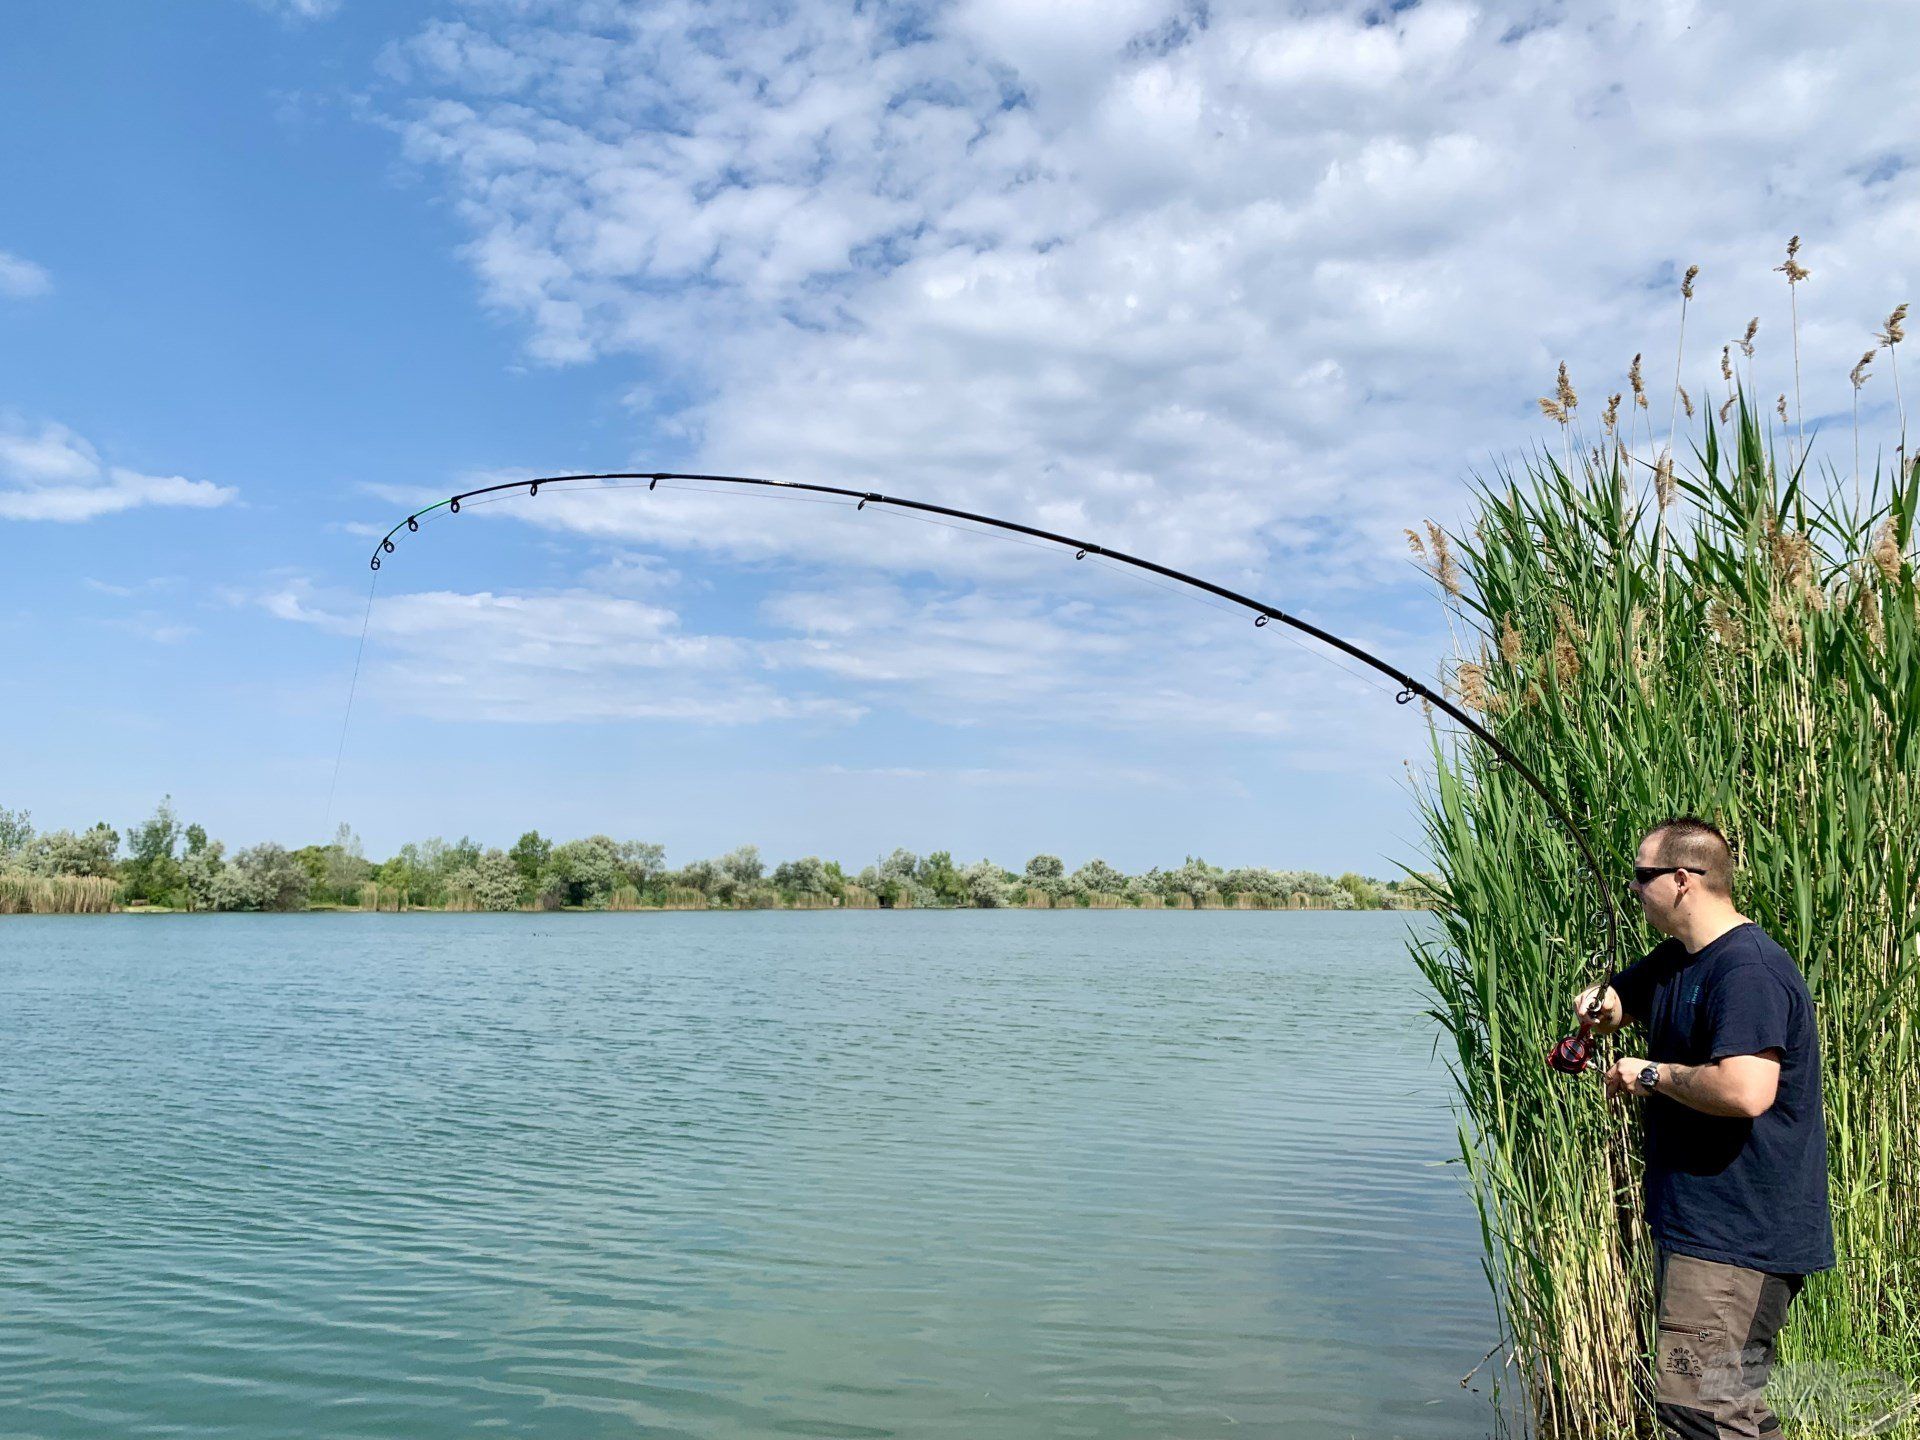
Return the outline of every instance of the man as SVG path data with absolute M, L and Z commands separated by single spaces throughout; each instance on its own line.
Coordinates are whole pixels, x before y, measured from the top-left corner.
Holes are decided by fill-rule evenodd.
M 1662 821 L 1640 840 L 1631 885 L 1652 928 L 1670 937 L 1603 987 L 1596 1030 L 1605 1035 L 1632 1021 L 1645 1027 L 1647 1056 L 1622 1056 L 1605 1073 L 1608 1095 L 1642 1098 L 1646 1105 L 1646 1215 L 1657 1246 L 1657 1415 L 1666 1434 L 1686 1440 L 1779 1436 L 1779 1423 L 1763 1399 L 1777 1334 L 1807 1275 L 1833 1267 L 1819 1049 L 1811 996 L 1794 961 L 1731 901 L 1731 850 L 1717 827 L 1691 816 Z M 1594 1012 L 1596 989 L 1575 1000 L 1582 1017 Z

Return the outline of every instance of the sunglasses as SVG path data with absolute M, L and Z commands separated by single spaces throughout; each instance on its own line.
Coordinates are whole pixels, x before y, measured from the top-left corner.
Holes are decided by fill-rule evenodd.
M 1707 872 L 1702 868 L 1683 866 L 1654 867 L 1633 866 L 1633 885 L 1643 887 L 1659 876 L 1684 871 L 1704 876 Z

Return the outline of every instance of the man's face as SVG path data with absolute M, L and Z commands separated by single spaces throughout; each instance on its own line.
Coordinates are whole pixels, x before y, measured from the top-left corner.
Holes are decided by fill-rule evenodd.
M 1672 934 L 1678 890 L 1677 876 L 1670 873 L 1655 877 L 1644 886 L 1630 882 L 1640 902 L 1649 924 L 1659 933 Z M 1659 855 L 1659 837 L 1655 835 L 1642 840 L 1636 853 L 1635 863 L 1636 867 L 1657 867 L 1664 864 Z

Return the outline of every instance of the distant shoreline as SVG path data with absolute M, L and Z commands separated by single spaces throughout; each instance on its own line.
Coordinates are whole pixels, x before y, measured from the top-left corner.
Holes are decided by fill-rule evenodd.
M 1248 906 L 1209 904 L 1192 906 L 1165 905 L 1157 906 L 1012 905 L 992 907 L 975 906 L 793 905 L 744 907 L 708 906 L 639 906 L 615 908 L 572 906 L 555 909 L 522 908 L 503 910 L 417 906 L 376 909 L 321 904 L 298 910 L 252 911 L 194 910 L 145 905 L 117 906 L 101 912 L 45 912 L 36 919 L 51 915 L 124 916 L 361 915 L 447 915 L 548 917 L 558 915 L 622 915 L 800 913 L 990 913 L 994 912 L 1167 913 L 1337 913 L 1341 914 L 1432 913 L 1431 905 L 1395 905 L 1363 908 L 1322 905 Z M 13 917 L 0 912 L 0 920 Z

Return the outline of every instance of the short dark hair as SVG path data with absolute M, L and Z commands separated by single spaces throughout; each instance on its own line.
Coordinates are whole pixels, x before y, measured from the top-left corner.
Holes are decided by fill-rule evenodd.
M 1668 818 L 1644 831 L 1643 839 L 1657 837 L 1655 856 L 1661 865 L 1686 866 L 1705 871 L 1703 882 L 1708 892 L 1731 899 L 1733 861 L 1730 844 L 1717 826 L 1696 816 L 1686 815 Z

